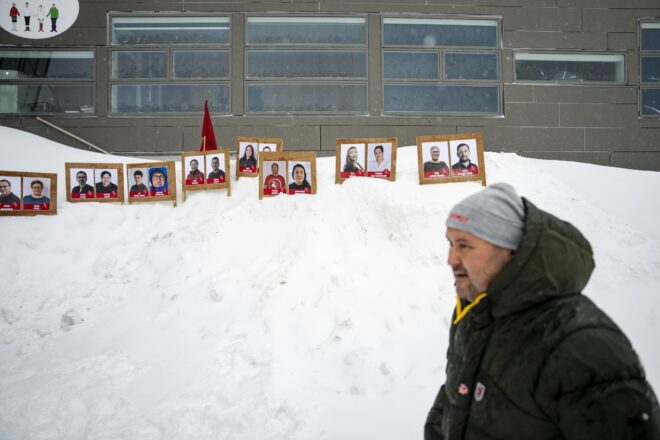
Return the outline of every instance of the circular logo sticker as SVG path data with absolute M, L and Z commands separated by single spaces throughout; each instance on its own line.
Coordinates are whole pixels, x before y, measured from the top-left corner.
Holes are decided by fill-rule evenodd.
M 47 1 L 43 0 L 31 1 L 12 1 L 2 0 L 2 13 L 0 17 L 0 27 L 16 36 L 29 39 L 44 39 L 54 37 L 70 28 L 78 17 L 79 11 L 79 0 L 54 0 Z

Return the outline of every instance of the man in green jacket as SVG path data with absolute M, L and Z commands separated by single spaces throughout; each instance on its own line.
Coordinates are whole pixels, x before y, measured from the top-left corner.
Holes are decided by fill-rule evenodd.
M 637 356 L 627 338 L 610 318 L 581 293 L 595 267 L 590 244 L 576 228 L 520 198 L 509 184 L 492 185 L 460 202 L 451 210 L 446 223 L 450 247 L 448 261 L 453 270 L 458 295 L 447 356 L 446 378 L 428 415 L 425 427 L 425 440 L 489 439 L 574 440 L 660 440 L 660 408 Z
M 54 3 L 53 3 L 46 16 L 51 18 L 51 32 L 57 32 L 57 20 L 59 17 L 59 11 Z

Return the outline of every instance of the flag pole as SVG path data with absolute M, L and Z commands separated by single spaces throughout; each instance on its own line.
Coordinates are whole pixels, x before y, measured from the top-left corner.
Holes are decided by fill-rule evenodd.
M 207 151 L 206 150 L 206 138 L 208 137 L 204 136 L 203 137 L 203 152 Z

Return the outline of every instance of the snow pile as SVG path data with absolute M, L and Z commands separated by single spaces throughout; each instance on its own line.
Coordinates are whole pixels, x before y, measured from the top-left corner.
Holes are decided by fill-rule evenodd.
M 257 179 L 232 180 L 232 197 L 221 191 L 188 194 L 188 200 L 174 209 L 170 203 L 126 205 L 65 203 L 64 162 L 139 162 L 69 148 L 16 130 L 0 126 L 0 169 L 59 173 L 59 215 L 0 219 L 3 242 L 0 252 L 0 439 L 183 439 L 421 439 L 424 418 L 444 377 L 444 360 L 454 296 L 443 223 L 451 205 L 482 187 L 476 183 L 418 186 L 415 148 L 399 148 L 396 183 L 358 178 L 334 185 L 334 158 L 318 159 L 318 194 L 314 196 L 284 196 L 258 201 Z M 508 154 L 486 153 L 488 183 L 506 180 L 537 205 L 577 225 L 593 243 L 598 267 L 585 293 L 610 314 L 630 337 L 656 390 L 660 390 L 660 356 L 654 336 L 660 333 L 660 299 L 654 294 L 660 282 L 659 234 L 651 220 L 660 215 L 660 173 L 621 170 L 581 164 L 537 161 Z M 644 203 L 624 210 L 630 194 L 643 194 Z

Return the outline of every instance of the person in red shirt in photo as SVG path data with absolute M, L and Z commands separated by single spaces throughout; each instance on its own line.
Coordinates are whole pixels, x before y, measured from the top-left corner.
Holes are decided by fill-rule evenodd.
M 190 170 L 186 178 L 186 185 L 200 184 L 204 183 L 204 173 L 198 169 L 199 163 L 197 159 L 192 159 L 189 164 L 190 164 Z
M 286 184 L 285 180 L 283 176 L 278 174 L 279 172 L 279 166 L 276 162 L 272 162 L 271 169 L 272 173 L 265 178 L 264 185 L 264 194 L 273 195 L 278 195 L 278 194 L 286 191 Z
M 452 174 L 461 176 L 464 175 L 478 175 L 479 173 L 478 166 L 470 161 L 470 148 L 466 143 L 462 143 L 457 146 L 457 154 L 459 161 L 452 165 Z
M 12 191 L 11 182 L 6 179 L 0 179 L 0 209 L 5 210 L 20 210 L 21 205 L 21 201 L 19 197 L 15 195 Z

